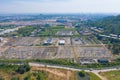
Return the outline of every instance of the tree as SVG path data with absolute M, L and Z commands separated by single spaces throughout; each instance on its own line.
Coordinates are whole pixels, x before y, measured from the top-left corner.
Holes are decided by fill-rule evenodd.
M 17 72 L 21 74 L 23 74 L 28 71 L 30 70 L 30 66 L 28 65 L 21 65 L 21 67 L 20 65 L 16 71 Z
M 42 80 L 39 74 L 36 79 L 37 80 Z
M 30 80 L 30 78 L 31 74 L 29 74 L 23 79 L 26 80 Z
M 83 71 L 81 71 L 78 73 L 80 77 L 85 77 L 85 72 Z

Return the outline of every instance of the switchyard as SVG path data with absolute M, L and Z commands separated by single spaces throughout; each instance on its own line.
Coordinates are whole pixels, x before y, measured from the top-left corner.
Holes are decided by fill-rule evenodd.
M 50 45 L 42 45 L 42 43 L 47 39 L 48 41 L 48 38 L 34 37 L 23 37 L 19 38 L 7 38 L 7 40 L 4 44 L 0 46 L 2 48 L 0 49 L 5 49 L 0 51 L 0 58 L 5 59 L 68 59 L 75 60 L 78 64 L 81 58 L 82 59 L 102 59 L 100 58 L 111 59 L 112 57 L 112 55 L 110 51 L 102 44 L 93 44 L 89 42 L 88 44 L 84 39 L 80 38 L 72 38 L 68 37 L 54 38 L 49 38 L 52 40 L 52 44 Z M 64 44 L 65 45 L 58 45 L 58 44 L 61 39 L 65 41 Z

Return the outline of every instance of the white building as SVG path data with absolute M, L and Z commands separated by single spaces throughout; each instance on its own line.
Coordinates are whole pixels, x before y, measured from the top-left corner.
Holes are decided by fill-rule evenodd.
M 65 40 L 59 40 L 59 45 L 65 45 Z

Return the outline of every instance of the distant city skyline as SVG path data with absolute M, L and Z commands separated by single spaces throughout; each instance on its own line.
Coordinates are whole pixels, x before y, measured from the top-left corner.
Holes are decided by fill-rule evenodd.
M 0 13 L 120 13 L 120 0 L 0 0 Z

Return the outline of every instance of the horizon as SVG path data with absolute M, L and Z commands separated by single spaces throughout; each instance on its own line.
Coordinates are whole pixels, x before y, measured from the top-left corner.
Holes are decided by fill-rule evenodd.
M 0 5 L 0 13 L 3 14 L 37 14 L 41 13 L 50 14 L 66 14 L 71 13 L 71 14 L 88 13 L 92 14 L 99 13 L 103 13 L 107 14 L 112 13 L 120 14 L 120 5 L 119 7 L 120 1 L 116 0 L 100 0 L 102 1 L 97 0 L 93 0 L 89 1 L 85 0 L 35 0 L 37 1 L 28 0 L 30 1 L 26 0 L 3 0 L 5 1 L 0 1 L 1 2 Z
M 0 13 L 0 15 L 120 15 L 120 13 Z

